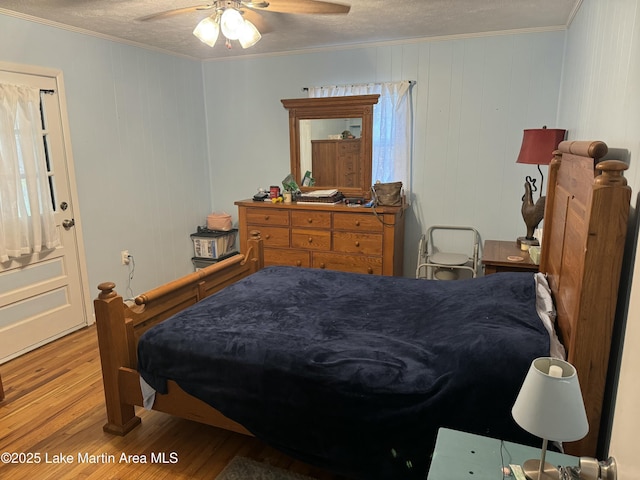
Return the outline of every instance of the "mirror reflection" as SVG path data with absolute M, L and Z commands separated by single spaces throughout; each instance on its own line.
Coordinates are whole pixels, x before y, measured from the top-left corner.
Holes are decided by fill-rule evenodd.
M 362 118 L 337 118 L 335 119 L 314 119 L 300 120 L 299 124 L 300 132 L 300 159 L 301 173 L 311 172 L 316 187 L 357 187 L 362 171 L 361 151 Z M 305 179 L 301 178 L 301 184 L 305 187 Z

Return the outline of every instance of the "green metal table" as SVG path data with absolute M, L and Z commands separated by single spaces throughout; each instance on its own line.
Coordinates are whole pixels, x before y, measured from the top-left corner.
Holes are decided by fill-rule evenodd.
M 513 480 L 515 476 L 503 475 L 503 466 L 507 468 L 510 464 L 521 465 L 528 459 L 540 459 L 541 449 L 537 448 L 449 429 L 440 428 L 427 480 L 500 480 L 504 479 Z M 577 466 L 579 462 L 578 457 L 547 451 L 546 462 L 559 466 Z

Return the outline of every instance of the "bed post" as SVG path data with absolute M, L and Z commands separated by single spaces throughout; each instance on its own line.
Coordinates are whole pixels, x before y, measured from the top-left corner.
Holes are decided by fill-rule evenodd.
M 131 362 L 127 326 L 124 315 L 124 306 L 123 299 L 114 290 L 115 284 L 111 282 L 104 282 L 97 287 L 102 291 L 94 303 L 104 389 L 108 421 L 103 427 L 104 432 L 120 435 L 125 435 L 142 421 L 135 414 L 135 406 L 122 403 L 118 378 L 120 367 L 132 367 Z
M 247 259 L 244 261 L 250 261 L 252 273 L 262 269 L 264 266 L 264 249 L 263 242 L 261 238 L 260 232 L 256 230 L 252 230 L 250 233 L 250 237 L 247 242 Z

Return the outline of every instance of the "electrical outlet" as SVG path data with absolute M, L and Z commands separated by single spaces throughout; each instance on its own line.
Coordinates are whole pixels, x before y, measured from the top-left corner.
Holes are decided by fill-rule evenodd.
M 125 250 L 121 251 L 121 264 L 123 265 L 127 265 L 130 263 L 129 252 L 128 250 Z

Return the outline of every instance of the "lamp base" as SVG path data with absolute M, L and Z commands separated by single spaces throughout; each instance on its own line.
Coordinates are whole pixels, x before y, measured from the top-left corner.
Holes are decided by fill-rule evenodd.
M 545 461 L 544 467 L 540 476 L 539 477 L 540 463 L 540 459 L 532 459 L 524 462 L 523 467 L 526 477 L 530 480 L 559 480 L 560 477 L 558 469 L 549 463 Z
M 527 247 L 532 246 L 540 246 L 539 241 L 535 238 L 529 238 L 525 236 L 523 236 L 517 238 L 517 243 L 518 247 L 522 248 L 522 245 L 526 245 Z
M 610 457 L 605 461 L 599 462 L 600 466 L 600 474 L 602 480 L 617 480 L 617 465 L 614 457 Z

